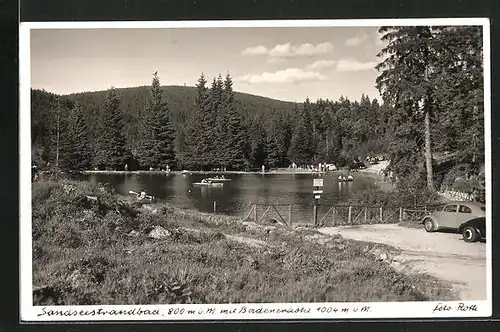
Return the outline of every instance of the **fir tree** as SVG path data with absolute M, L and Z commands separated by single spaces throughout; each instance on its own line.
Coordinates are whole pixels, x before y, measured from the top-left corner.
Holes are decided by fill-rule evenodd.
M 207 82 L 203 73 L 202 73 L 199 78 L 196 86 L 197 92 L 193 111 L 187 121 L 185 134 L 184 155 L 184 164 L 193 169 L 202 169 L 205 163 L 203 159 L 203 152 L 208 151 L 208 147 L 205 143 L 204 128 L 203 122 L 205 117 L 205 111 L 208 105 L 208 93 Z
M 223 82 L 220 73 L 212 86 L 210 93 L 211 111 L 215 115 L 216 121 L 215 132 L 214 149 L 215 165 L 221 168 L 227 167 L 230 163 L 228 136 L 228 121 L 229 117 L 228 110 L 231 97 L 225 94 L 232 94 L 232 82 L 227 82 L 227 76 L 226 78 L 226 82 Z M 228 87 L 230 91 L 226 91 Z M 229 86 L 225 85 L 229 84 Z
M 227 115 L 227 135 L 225 141 L 225 158 L 227 162 L 227 167 L 238 170 L 244 169 L 246 165 L 245 158 L 245 153 L 247 149 L 248 139 L 246 135 L 246 131 L 242 123 L 242 115 L 240 110 L 235 106 L 234 93 L 232 86 L 232 79 L 228 74 L 224 82 L 224 96 L 223 103 L 225 112 Z
M 219 155 L 216 144 L 218 140 L 217 113 L 222 97 L 222 81 L 214 78 L 212 82 L 210 90 L 204 90 L 207 92 L 200 106 L 202 107 L 201 128 L 202 128 L 198 154 L 203 169 L 209 169 L 218 164 L 218 159 Z
M 435 113 L 434 132 L 437 138 L 435 142 L 436 148 L 443 150 L 449 150 L 458 151 L 456 162 L 470 164 L 472 171 L 478 174 L 481 166 L 484 162 L 484 104 L 482 31 L 481 27 L 473 26 L 457 27 L 437 27 L 439 32 L 434 39 L 434 48 L 436 52 L 439 70 L 436 74 L 435 82 L 440 88 L 434 90 L 433 98 L 437 108 L 447 110 L 447 112 Z
M 155 144 L 155 150 L 158 160 L 157 166 L 163 169 L 167 167 L 175 168 L 176 164 L 176 159 L 174 141 L 175 131 L 171 121 L 170 113 L 167 102 L 162 99 L 160 83 L 157 73 L 155 73 L 153 79 L 151 90 L 151 97 L 152 97 L 150 105 L 153 115 L 154 122 L 153 129 L 153 135 Z
M 139 134 L 137 148 L 137 159 L 142 169 L 156 168 L 159 164 L 159 157 L 157 154 L 157 143 L 155 139 L 155 129 L 156 121 L 154 111 L 151 107 L 151 105 L 148 105 L 141 114 L 139 121 Z
M 307 98 L 303 105 L 303 107 L 297 120 L 297 124 L 294 130 L 291 142 L 291 155 L 292 161 L 298 165 L 309 165 L 314 162 L 314 153 L 313 130 L 311 116 L 311 104 L 308 98 Z
M 270 125 L 267 137 L 268 138 L 267 145 L 267 163 L 270 168 L 285 167 L 287 163 L 286 157 L 289 145 L 289 129 L 285 117 L 281 114 L 276 114 L 273 118 Z
M 72 103 L 64 97 L 59 96 L 55 96 L 50 101 L 47 117 L 48 123 L 47 127 L 48 129 L 47 145 L 43 151 L 44 159 L 57 168 L 65 168 L 65 150 L 64 152 L 66 139 L 68 135 L 68 121 L 70 109 L 72 108 Z
M 427 187 L 429 191 L 435 192 L 432 162 L 431 135 L 432 97 L 434 86 L 433 75 L 435 71 L 433 67 L 436 62 L 435 54 L 432 49 L 432 41 L 435 33 L 431 27 L 420 26 L 416 27 L 382 27 L 379 31 L 384 34 L 382 39 L 388 41 L 388 45 L 380 52 L 379 56 L 386 56 L 385 60 L 376 67 L 383 72 L 376 79 L 377 86 L 382 93 L 384 101 L 395 107 L 396 111 L 400 110 L 412 117 L 419 119 L 424 129 L 425 144 L 424 151 L 427 176 Z
M 123 124 L 123 115 L 120 106 L 120 100 L 113 87 L 108 92 L 104 106 L 101 113 L 101 117 L 98 140 L 97 141 L 94 162 L 98 167 L 119 170 L 124 169 L 125 162 L 129 157 L 129 153 L 126 149 L 126 143 L 125 138 L 122 132 Z
M 67 129 L 63 137 L 62 154 L 63 157 L 61 167 L 68 170 L 82 170 L 87 169 L 91 163 L 90 157 L 91 159 L 88 137 L 87 127 L 83 111 L 79 103 L 75 103 L 73 107 L 69 112 L 67 119 Z
M 167 167 L 175 168 L 176 163 L 176 159 L 174 141 L 174 136 L 175 132 L 170 117 L 170 113 L 167 102 L 162 99 L 162 92 L 159 78 L 156 71 L 152 81 L 150 93 L 150 97 L 147 108 L 142 114 L 140 135 L 141 134 L 138 152 L 138 159 L 143 168 L 148 168 L 148 167 L 164 169 Z
M 251 158 L 253 166 L 260 169 L 263 165 L 267 167 L 268 153 L 268 139 L 266 130 L 259 124 L 254 132 L 256 136 L 255 138 L 254 145 L 252 151 Z

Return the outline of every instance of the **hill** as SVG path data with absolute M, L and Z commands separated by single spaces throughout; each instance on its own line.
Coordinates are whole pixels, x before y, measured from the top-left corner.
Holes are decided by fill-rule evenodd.
M 285 112 L 291 111 L 300 104 L 291 102 L 277 100 L 260 96 L 243 93 L 239 92 L 235 92 L 235 98 L 236 108 L 243 110 L 248 116 L 253 114 L 260 115 L 269 110 L 275 110 Z M 188 113 L 192 111 L 195 103 L 196 91 L 196 87 L 186 86 L 162 86 L 163 95 L 167 101 L 173 116 L 174 122 L 183 121 Z M 121 106 L 125 113 L 135 117 L 138 115 L 138 111 L 143 108 L 150 93 L 150 86 L 137 86 L 139 87 L 121 88 L 116 88 L 115 91 L 121 99 Z M 71 94 L 63 96 L 71 100 L 92 108 L 103 106 L 107 91 L 103 91 L 87 92 Z

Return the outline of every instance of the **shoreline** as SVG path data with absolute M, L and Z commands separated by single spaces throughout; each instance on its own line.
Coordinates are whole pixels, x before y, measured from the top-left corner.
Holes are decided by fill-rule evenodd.
M 335 172 L 331 172 L 299 171 L 268 171 L 264 172 L 258 171 L 195 171 L 184 172 L 180 171 L 172 171 L 168 172 L 164 171 L 120 171 L 98 170 L 85 170 L 80 173 L 87 174 L 152 174 L 175 175 L 194 175 L 229 174 L 243 175 L 250 174 L 259 174 L 263 175 L 272 174 L 282 175 L 289 174 L 320 174 L 322 175 Z
M 125 171 L 103 170 L 86 170 L 80 172 L 83 174 L 152 174 L 175 175 L 204 175 L 227 174 L 244 175 L 248 174 L 252 175 L 256 174 L 267 175 L 286 175 L 290 174 L 295 175 L 321 175 L 351 173 L 360 173 L 380 176 L 378 172 L 387 166 L 388 162 L 382 162 L 376 165 L 371 165 L 364 169 L 348 170 L 322 171 L 309 171 L 301 170 L 297 171 L 279 170 L 266 170 L 265 172 L 259 171 L 186 171 L 151 171 L 145 170 Z M 378 165 L 384 166 L 382 168 Z

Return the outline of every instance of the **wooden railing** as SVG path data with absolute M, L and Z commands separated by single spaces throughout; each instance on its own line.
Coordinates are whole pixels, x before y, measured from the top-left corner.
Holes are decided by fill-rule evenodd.
M 367 224 L 393 224 L 406 222 L 407 223 L 417 223 L 421 221 L 425 215 L 429 214 L 439 208 L 439 205 L 418 206 L 405 208 L 405 207 L 376 206 L 354 205 L 344 205 L 322 206 L 317 206 L 317 221 L 315 225 L 311 212 L 311 218 L 306 218 L 293 214 L 294 208 L 294 204 L 251 204 L 250 209 L 245 213 L 244 220 L 250 220 L 260 223 L 266 220 L 272 220 L 289 227 L 299 224 L 305 224 L 318 227 L 360 225 Z

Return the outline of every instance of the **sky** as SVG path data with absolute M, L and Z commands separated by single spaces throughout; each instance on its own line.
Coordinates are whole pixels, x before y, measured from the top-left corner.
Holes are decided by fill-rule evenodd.
M 320 98 L 336 100 L 341 96 L 358 101 L 362 94 L 381 99 L 374 83 L 378 73 L 374 66 L 381 61 L 376 55 L 384 46 L 376 27 L 293 27 L 269 28 L 228 27 L 222 28 L 98 29 L 31 29 L 30 53 L 31 69 L 31 87 L 61 94 L 105 90 L 113 86 L 117 88 L 151 85 L 153 72 L 157 71 L 162 85 L 180 85 L 195 86 L 202 71 L 209 82 L 220 73 L 223 77 L 229 73 L 234 79 L 234 90 L 281 100 L 301 102 L 308 97 L 313 101 Z

